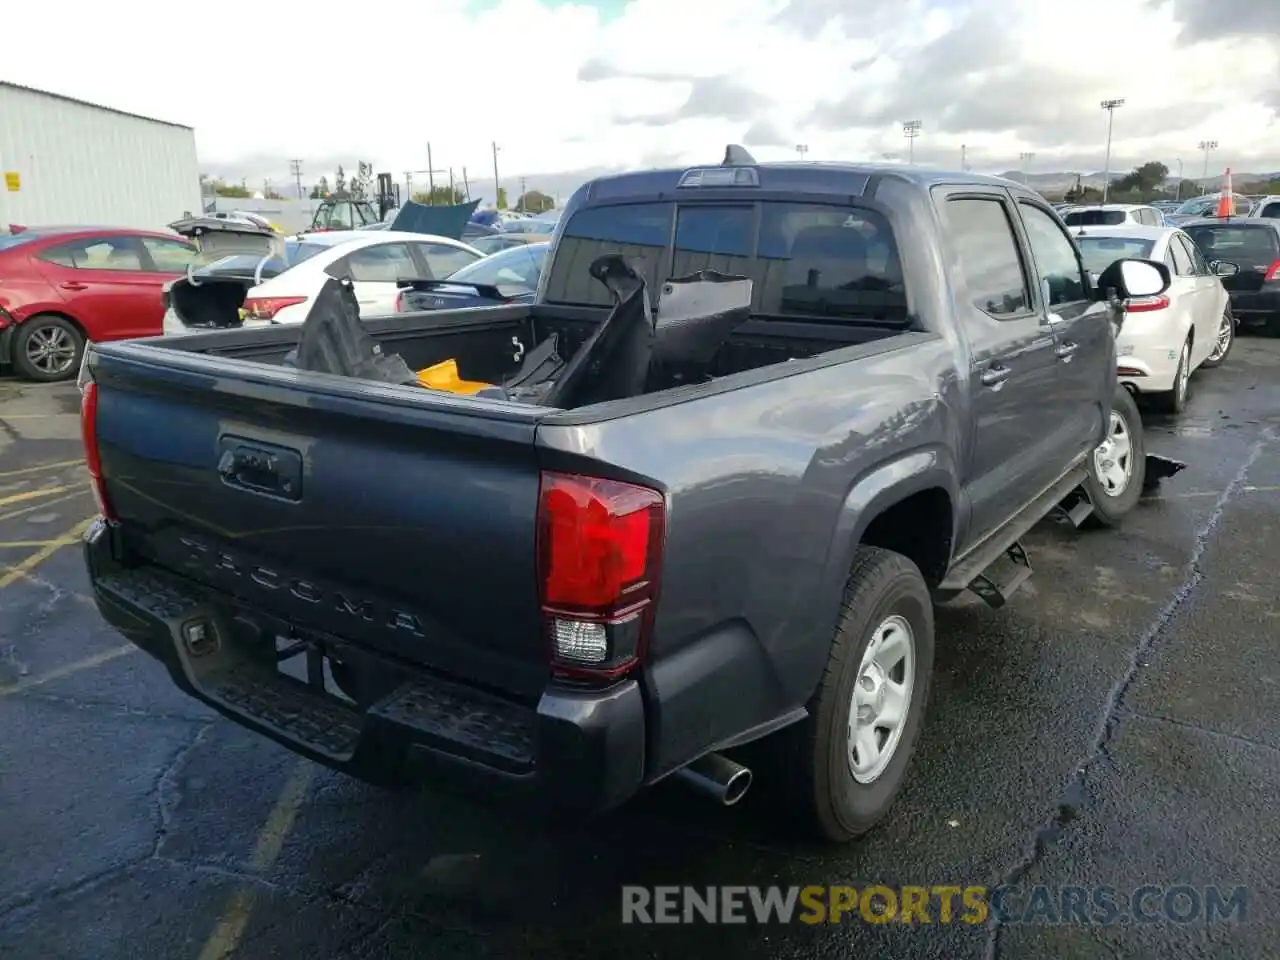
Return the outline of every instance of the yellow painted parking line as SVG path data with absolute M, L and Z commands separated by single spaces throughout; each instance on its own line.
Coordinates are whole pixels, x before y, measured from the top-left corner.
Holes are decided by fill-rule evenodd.
M 305 800 L 314 774 L 315 767 L 308 761 L 298 761 L 285 784 L 266 822 L 259 833 L 250 860 L 250 868 L 256 872 L 265 872 L 275 863 L 292 828 L 302 804 Z M 242 887 L 229 899 L 220 916 L 217 925 L 199 954 L 198 960 L 224 960 L 235 952 L 248 925 L 254 904 L 254 891 Z
M 54 417 L 79 417 L 80 413 L 70 412 L 53 412 L 55 413 L 35 414 L 21 414 L 0 416 L 0 421 L 21 420 L 39 420 L 48 419 Z
M 77 497 L 88 491 L 87 483 L 84 487 L 75 488 L 69 493 L 5 514 L 0 515 L 0 522 L 12 519 L 50 507 L 56 504 L 62 503 Z
M 39 465 L 8 471 L 0 471 L 0 478 L 26 475 L 39 472 L 75 466 L 84 466 L 83 458 L 76 459 Z
M 41 548 L 49 546 L 64 546 L 74 544 L 77 539 L 69 538 L 62 538 L 51 540 L 9 541 L 0 541 L 0 550 L 26 548 Z
M 81 521 L 56 539 L 18 563 L 8 567 L 0 567 L 0 589 L 6 588 L 14 582 L 28 574 L 64 546 L 73 542 L 82 535 L 95 518 L 91 517 Z
M 127 644 L 48 671 L 38 676 L 26 678 L 0 687 L 0 700 L 101 665 L 137 651 L 137 647 L 131 644 Z
M 68 488 L 63 486 L 49 487 L 2 496 L 0 496 L 0 507 L 55 494 L 65 492 Z

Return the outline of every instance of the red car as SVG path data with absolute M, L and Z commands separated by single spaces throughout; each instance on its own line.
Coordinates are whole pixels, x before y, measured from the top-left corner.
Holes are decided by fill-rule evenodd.
M 171 233 L 105 228 L 49 227 L 23 229 L 13 234 L 0 234 L 0 367 L 11 365 L 21 376 L 40 381 L 66 380 L 77 375 L 86 340 L 103 341 L 161 335 L 164 309 L 161 294 L 164 283 L 183 273 L 197 251 L 195 245 Z

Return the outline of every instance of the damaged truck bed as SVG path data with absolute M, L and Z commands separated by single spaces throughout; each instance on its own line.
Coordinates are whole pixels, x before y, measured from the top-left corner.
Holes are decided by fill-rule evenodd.
M 372 782 L 478 786 L 488 798 L 521 797 L 522 809 L 607 809 L 672 774 L 727 804 L 740 798 L 754 775 L 775 777 L 799 816 L 831 841 L 858 836 L 885 815 L 902 784 L 926 706 L 934 646 L 932 603 L 969 588 L 997 606 L 1031 573 L 1020 536 L 1055 511 L 1077 525 L 1113 526 L 1136 504 L 1148 474 L 1140 418 L 1116 382 L 1115 299 L 1158 292 L 1169 271 L 1146 261 L 1122 261 L 1094 287 L 1066 231 L 1039 196 L 1007 180 L 896 167 L 756 163 L 735 149 L 720 167 L 619 174 L 583 186 L 562 215 L 535 305 L 436 311 L 357 323 L 338 309 L 325 324 L 217 332 L 90 347 L 81 377 L 86 455 L 103 511 L 84 547 L 95 598 L 106 620 L 163 663 L 181 689 L 299 753 Z M 1031 273 L 1020 290 L 990 290 L 988 254 L 1002 250 Z M 1079 275 L 1038 274 L 1043 251 L 1027 244 L 1030 225 L 1056 241 Z M 450 364 L 472 393 L 432 388 L 417 373 Z M 777 746 L 751 771 L 725 753 L 762 738 Z

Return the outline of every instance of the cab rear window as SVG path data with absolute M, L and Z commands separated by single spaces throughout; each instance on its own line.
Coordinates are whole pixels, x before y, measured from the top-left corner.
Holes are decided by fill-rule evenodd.
M 552 303 L 609 306 L 608 292 L 586 272 L 591 261 L 605 253 L 619 253 L 631 259 L 645 274 L 652 290 L 668 277 L 710 270 L 753 279 L 753 312 L 759 317 L 906 322 L 907 304 L 898 247 L 891 225 L 878 211 L 852 205 L 767 201 L 759 203 L 688 204 L 648 203 L 589 208 L 575 213 L 567 223 L 551 262 L 545 297 Z
M 1124 211 L 1106 210 L 1069 211 L 1063 218 L 1064 223 L 1069 226 L 1080 226 L 1119 225 L 1126 222 L 1126 215 Z
M 1269 224 L 1250 225 L 1248 224 L 1191 226 L 1185 230 L 1207 259 L 1228 261 L 1246 265 L 1256 265 L 1271 264 L 1280 258 L 1280 241 L 1274 228 Z

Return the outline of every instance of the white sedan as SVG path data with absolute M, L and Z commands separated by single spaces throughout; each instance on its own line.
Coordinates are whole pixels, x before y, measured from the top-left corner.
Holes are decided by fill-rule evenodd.
M 230 257 L 207 266 L 198 276 L 210 275 L 221 282 L 240 282 L 246 290 L 241 307 L 245 327 L 271 323 L 303 323 L 313 301 L 327 278 L 351 279 L 362 318 L 395 314 L 399 279 L 443 279 L 484 255 L 461 241 L 425 234 L 384 230 L 380 231 L 340 231 L 304 234 L 284 239 L 282 259 L 271 257 L 258 275 L 266 278 L 255 286 L 252 279 L 259 258 L 255 255 Z M 189 295 L 171 289 L 164 320 L 165 334 L 184 334 L 192 329 L 183 320 L 180 304 L 189 301 Z M 187 316 L 197 312 L 188 308 Z
M 1073 230 L 1087 269 L 1096 276 L 1119 258 L 1146 258 L 1166 263 L 1173 282 L 1165 295 L 1130 300 L 1117 341 L 1119 381 L 1135 393 L 1149 395 L 1167 412 L 1180 413 L 1186 405 L 1189 378 L 1197 369 L 1217 367 L 1226 359 L 1234 340 L 1235 322 L 1221 277 L 1235 275 L 1238 265 L 1220 261 L 1209 264 L 1189 237 L 1177 228 L 1123 225 L 1084 227 Z

